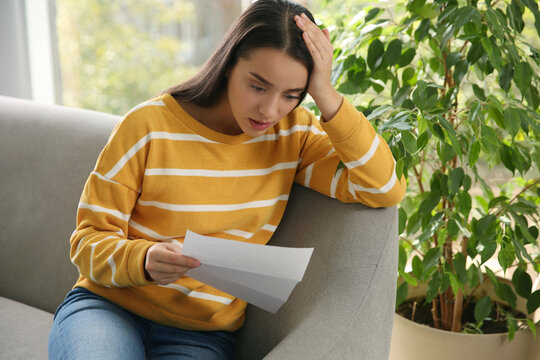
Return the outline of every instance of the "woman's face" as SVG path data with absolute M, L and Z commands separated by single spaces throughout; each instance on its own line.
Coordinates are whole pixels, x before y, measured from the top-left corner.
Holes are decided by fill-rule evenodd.
M 227 92 L 227 97 L 234 119 L 241 130 L 246 134 L 253 137 L 262 135 L 282 118 L 295 108 L 298 103 L 300 95 L 307 86 L 308 71 L 305 65 L 279 50 L 272 48 L 259 48 L 251 52 L 247 58 L 239 58 L 237 62 L 228 75 Z

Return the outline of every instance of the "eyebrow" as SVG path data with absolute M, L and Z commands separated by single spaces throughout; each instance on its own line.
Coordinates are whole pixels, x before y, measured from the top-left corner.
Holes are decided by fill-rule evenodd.
M 271 82 L 265 79 L 265 78 L 258 74 L 253 72 L 249 72 L 249 74 L 256 78 L 263 83 L 270 86 L 274 86 Z M 302 88 L 296 88 L 292 89 L 289 89 L 285 92 L 302 92 L 306 89 Z

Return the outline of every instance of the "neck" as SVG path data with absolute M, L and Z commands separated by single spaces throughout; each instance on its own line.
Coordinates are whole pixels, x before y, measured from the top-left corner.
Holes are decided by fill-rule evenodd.
M 224 91 L 222 95 L 214 105 L 207 107 L 201 107 L 197 105 L 177 99 L 176 100 L 185 111 L 196 120 L 207 127 L 217 132 L 229 135 L 239 135 L 243 132 L 238 125 L 232 113 L 226 91 Z

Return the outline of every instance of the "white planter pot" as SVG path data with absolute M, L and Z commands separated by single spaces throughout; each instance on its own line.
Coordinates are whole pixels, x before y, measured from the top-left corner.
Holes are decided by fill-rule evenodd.
M 531 331 L 527 329 L 517 331 L 513 340 L 509 342 L 507 338 L 508 333 L 494 334 L 463 334 L 440 330 L 416 323 L 396 314 L 394 320 L 392 339 L 391 343 L 390 360 L 527 360 L 540 360 L 540 325 L 537 325 L 537 339 L 535 340 Z M 413 288 L 410 285 L 408 299 L 425 295 L 426 285 Z M 487 293 L 491 298 L 494 293 L 491 282 L 485 281 L 486 285 L 478 295 L 483 296 Z M 525 307 L 524 303 L 518 301 L 517 308 L 522 311 Z

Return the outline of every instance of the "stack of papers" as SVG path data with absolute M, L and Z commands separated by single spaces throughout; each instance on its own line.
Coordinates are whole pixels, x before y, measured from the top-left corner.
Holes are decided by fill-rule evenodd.
M 188 271 L 186 275 L 272 313 L 276 312 L 286 301 L 297 283 L 301 281 L 313 252 L 313 248 L 291 248 L 254 244 L 204 236 L 188 231 L 184 240 L 182 254 L 199 260 L 201 264 L 198 268 Z

